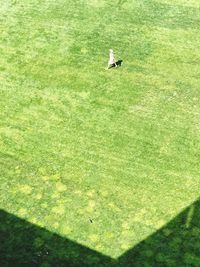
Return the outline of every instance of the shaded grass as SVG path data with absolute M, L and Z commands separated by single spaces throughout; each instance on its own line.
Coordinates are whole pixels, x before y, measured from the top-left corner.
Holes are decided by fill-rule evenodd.
M 190 266 L 199 266 L 200 261 L 199 252 L 200 252 L 199 245 L 200 240 L 199 235 L 200 228 L 199 225 L 199 201 L 196 201 L 161 229 L 141 242 L 135 247 L 131 249 L 115 260 L 105 256 L 95 251 L 82 246 L 60 236 L 35 225 L 31 224 L 4 211 L 0 210 L 0 217 L 1 221 L 0 228 L 0 239 L 1 243 L 0 250 L 0 260 L 1 266 L 41 266 L 45 267 L 52 266 L 71 266 L 75 267 L 82 266 L 105 266 L 109 267 L 132 266 L 156 266 L 169 267 Z
M 2 55 L 0 62 L 0 93 L 1 117 L 0 121 L 1 173 L 1 207 L 9 212 L 47 229 L 112 257 L 117 257 L 164 225 L 186 206 L 199 197 L 199 128 L 199 57 L 200 53 L 198 8 L 185 6 L 168 1 L 129 1 L 122 3 L 120 8 L 114 8 L 115 2 L 99 1 L 46 1 L 30 1 L 1 1 L 1 28 L 0 51 Z M 104 67 L 107 63 L 107 51 L 112 46 L 117 55 L 124 60 L 124 66 L 118 70 L 104 72 Z

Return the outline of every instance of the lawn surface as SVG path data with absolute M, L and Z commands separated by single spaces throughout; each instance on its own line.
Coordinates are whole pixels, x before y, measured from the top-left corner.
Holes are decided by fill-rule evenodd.
M 6 0 L 0 0 L 0 185 L 1 193 L 0 208 L 27 221 L 113 258 L 117 258 L 166 224 L 200 196 L 200 16 L 200 7 L 199 0 L 136 0 L 129 1 L 84 0 Z M 122 67 L 106 71 L 109 48 L 113 48 L 117 59 L 123 59 L 124 63 Z M 36 239 L 33 245 L 39 248 L 43 245 L 41 240 Z

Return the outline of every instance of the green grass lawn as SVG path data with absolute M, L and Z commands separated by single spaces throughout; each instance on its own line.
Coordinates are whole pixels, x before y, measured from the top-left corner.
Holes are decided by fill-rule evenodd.
M 116 0 L 112 1 L 100 0 L 0 0 L 0 171 L 0 208 L 33 224 L 115 259 L 164 226 L 200 196 L 200 23 L 200 0 Z M 123 59 L 124 63 L 121 68 L 106 71 L 109 48 L 113 48 L 117 59 Z M 37 238 L 32 245 L 39 248 L 43 245 Z

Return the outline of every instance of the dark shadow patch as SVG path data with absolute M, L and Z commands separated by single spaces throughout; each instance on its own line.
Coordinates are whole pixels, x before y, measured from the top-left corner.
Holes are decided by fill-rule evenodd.
M 133 267 L 149 266 L 164 267 L 200 267 L 200 201 L 197 201 L 177 216 L 177 217 L 164 227 L 152 235 L 132 249 L 127 252 L 119 258 L 120 266 Z
M 90 267 L 166 267 L 200 267 L 200 201 L 198 200 L 187 208 L 168 224 L 128 251 L 116 260 L 101 254 L 67 239 L 18 218 L 2 210 L 0 212 L 0 266 L 3 267 Z
M 112 266 L 112 259 L 92 250 L 67 239 L 61 237 L 44 229 L 30 223 L 6 212 L 2 210 L 0 212 L 0 266 L 3 267 L 69 267 L 100 266 Z
M 119 60 L 116 62 L 117 66 L 120 66 L 118 67 L 122 66 L 123 62 L 124 61 L 120 59 L 121 60 Z
M 111 64 L 108 68 L 108 69 L 115 68 L 116 68 L 116 66 L 117 64 L 117 67 L 121 67 L 123 63 L 123 60 L 119 59 L 121 60 L 116 61 L 116 65 L 115 64 Z

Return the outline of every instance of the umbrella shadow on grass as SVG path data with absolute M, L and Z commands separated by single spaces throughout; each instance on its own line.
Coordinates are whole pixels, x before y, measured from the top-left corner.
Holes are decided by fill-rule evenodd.
M 198 200 L 187 208 L 174 219 L 165 226 L 128 251 L 116 260 L 90 249 L 76 243 L 28 222 L 6 212 L 2 210 L 0 212 L 0 266 L 4 267 L 85 267 L 89 266 L 92 267 L 143 267 L 153 266 L 160 267 L 181 267 L 185 266 L 190 267 L 195 267 L 200 266 L 200 201 Z

